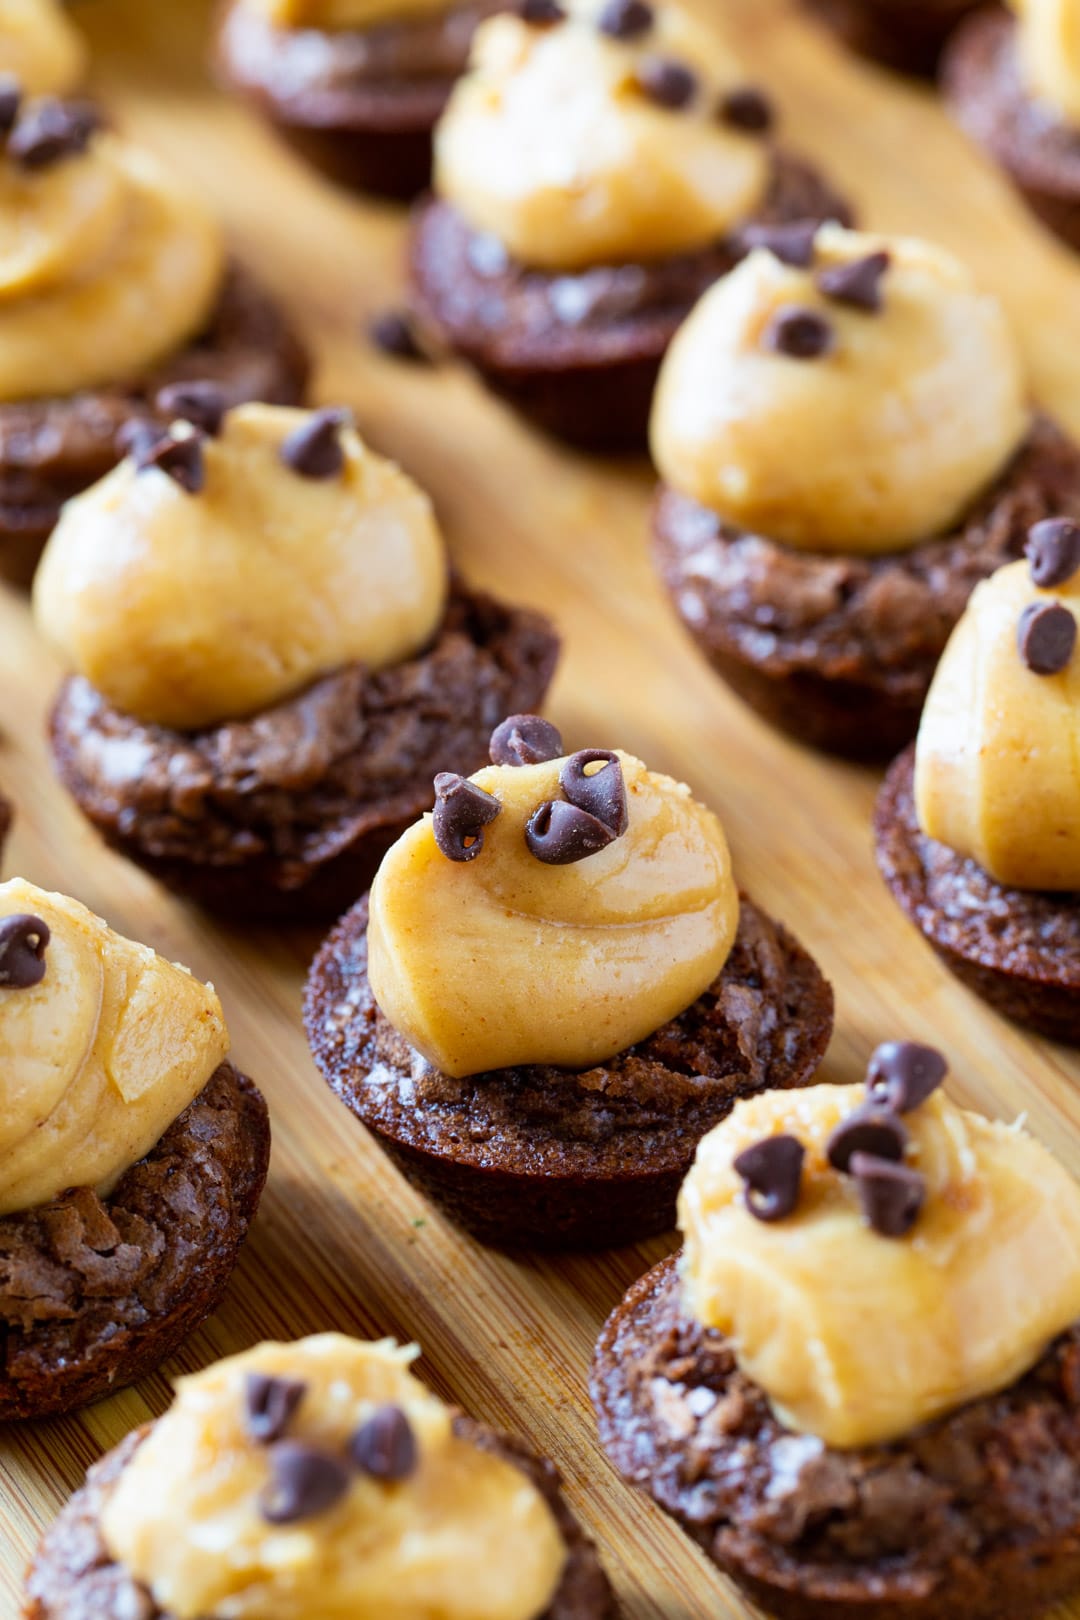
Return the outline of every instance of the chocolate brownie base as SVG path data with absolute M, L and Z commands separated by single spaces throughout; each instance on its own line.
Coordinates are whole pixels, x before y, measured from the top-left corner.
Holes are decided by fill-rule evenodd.
M 681 1306 L 676 1259 L 669 1259 L 639 1280 L 610 1318 L 597 1345 L 590 1384 L 602 1443 L 619 1471 L 673 1515 L 712 1560 L 776 1620 L 1031 1620 L 1044 1606 L 1080 1586 L 1080 1330 L 1073 1329 L 1056 1340 L 1035 1368 L 1001 1394 L 981 1399 L 891 1445 L 840 1452 L 779 1425 L 760 1387 L 739 1372 L 729 1340 L 687 1318 Z
M 804 0 L 804 4 L 819 17 L 854 50 L 902 72 L 925 75 L 934 74 L 943 47 L 960 21 L 985 0 Z
M 260 1199 L 269 1164 L 270 1134 L 266 1105 L 254 1084 L 225 1062 L 154 1147 L 104 1199 L 87 1187 L 71 1190 L 50 1203 L 0 1219 L 0 1421 L 56 1415 L 101 1399 L 156 1369 L 220 1302 Z
M 1072 248 L 1080 250 L 1080 129 L 1071 128 L 1051 108 L 1028 94 L 1019 70 L 1013 18 L 1004 11 L 993 10 L 970 19 L 952 41 L 943 63 L 943 86 L 950 105 L 961 126 L 1008 173 L 1035 213 Z
M 929 838 L 919 829 L 914 800 L 914 747 L 895 761 L 882 787 L 876 807 L 875 828 L 878 866 L 895 899 L 955 975 L 1003 1014 L 1056 1040 L 1080 1045 L 1080 894 L 1023 891 L 999 885 L 973 861 Z
M 547 619 L 458 588 L 433 646 L 419 657 L 375 675 L 351 664 L 253 719 L 184 734 L 140 723 L 116 711 L 82 678 L 69 679 L 61 689 L 51 720 L 52 747 L 59 777 L 108 843 L 185 897 L 232 915 L 295 920 L 336 915 L 368 886 L 385 851 L 433 802 L 433 777 L 442 770 L 473 772 L 486 762 L 491 730 L 509 714 L 539 709 L 557 662 L 558 640 Z
M 18 584 L 28 583 L 62 504 L 104 476 L 123 455 L 116 438 L 123 425 L 134 417 L 154 419 L 153 400 L 159 389 L 174 382 L 201 379 L 217 381 L 232 405 L 251 400 L 293 405 L 303 398 L 309 367 L 306 353 L 274 303 L 244 271 L 234 266 L 228 273 L 215 314 L 205 334 L 150 374 L 130 383 L 59 398 L 0 404 L 0 575 Z
M 44 1537 L 27 1577 L 24 1620 L 174 1620 L 173 1616 L 157 1607 L 147 1590 L 111 1559 L 101 1532 L 102 1514 L 125 1468 L 152 1430 L 148 1425 L 130 1435 L 88 1472 L 86 1484 L 75 1494 Z M 617 1620 L 618 1609 L 594 1547 L 579 1526 L 563 1498 L 557 1469 L 523 1442 L 463 1417 L 456 1419 L 455 1432 L 481 1449 L 496 1454 L 526 1475 L 545 1498 L 552 1511 L 566 1547 L 567 1557 L 562 1580 L 552 1604 L 538 1620 Z
M 324 1078 L 390 1154 L 404 1174 L 472 1234 L 500 1248 L 598 1248 L 624 1244 L 671 1228 L 678 1191 L 701 1137 L 724 1117 L 739 1098 L 769 1088 L 802 1086 L 809 1081 L 824 1055 L 832 1030 L 833 994 L 814 963 L 784 928 L 743 899 L 737 942 L 719 978 L 688 1010 L 607 1063 L 577 1074 L 534 1064 L 454 1080 L 429 1065 L 388 1022 L 373 999 L 367 975 L 367 898 L 344 917 L 314 959 L 305 996 L 305 1025 L 314 1056 Z
M 386 23 L 366 30 L 333 32 L 276 28 L 243 0 L 234 0 L 223 11 L 217 49 L 218 69 L 227 84 L 248 98 L 293 146 L 328 177 L 350 187 L 400 199 L 412 198 L 429 184 L 432 162 L 432 132 L 456 80 L 466 67 L 473 33 L 483 19 L 504 7 L 507 0 L 467 0 L 444 15 Z
M 413 306 L 433 342 L 469 360 L 493 389 L 546 430 L 586 449 L 616 451 L 645 449 L 651 401 L 661 361 L 677 329 L 704 291 L 746 253 L 738 231 L 704 251 L 645 263 L 618 264 L 560 276 L 529 269 L 511 259 L 496 238 L 473 230 L 451 204 L 431 199 L 418 207 L 409 249 Z M 776 153 L 770 190 L 754 222 L 780 223 L 803 219 L 851 221 L 850 209 L 814 169 L 783 153 Z
M 1023 448 L 954 533 L 900 553 L 875 558 L 802 552 L 738 528 L 671 490 L 661 489 L 654 512 L 654 561 L 680 618 L 716 671 L 769 722 L 807 744 L 856 760 L 889 760 L 913 738 L 938 659 L 976 584 L 1022 553 L 1029 526 L 1047 516 L 1080 516 L 1080 452 L 1050 421 L 1038 420 Z

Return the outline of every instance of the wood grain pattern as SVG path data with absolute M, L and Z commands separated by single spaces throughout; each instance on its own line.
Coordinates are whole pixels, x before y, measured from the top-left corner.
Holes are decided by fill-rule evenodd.
M 651 477 L 646 466 L 588 462 L 533 436 L 462 373 L 408 368 L 372 355 L 360 336 L 366 316 L 398 297 L 402 214 L 341 196 L 302 169 L 250 117 L 215 94 L 201 64 L 210 15 L 206 0 L 86 0 L 78 12 L 96 47 L 98 85 L 129 126 L 197 180 L 220 207 L 237 248 L 299 316 L 321 357 L 320 396 L 354 404 L 363 430 L 433 491 L 456 558 L 470 578 L 552 611 L 568 641 L 552 710 L 573 746 L 620 744 L 686 781 L 726 819 L 742 881 L 809 944 L 837 987 L 839 1019 L 824 1077 L 855 1079 L 876 1041 L 898 1035 L 941 1042 L 950 1054 L 960 1097 L 1006 1117 L 1027 1110 L 1033 1128 L 1080 1174 L 1080 1059 L 1009 1028 L 951 981 L 889 903 L 873 867 L 868 826 L 876 776 L 820 760 L 771 734 L 724 692 L 683 637 L 650 575 L 644 538 Z M 529 1261 L 482 1253 L 420 1202 L 316 1077 L 299 1024 L 300 985 L 315 938 L 230 932 L 162 894 L 135 869 L 105 854 L 52 782 L 41 732 L 56 672 L 35 642 L 23 602 L 0 591 L 0 779 L 20 810 L 7 870 L 76 894 L 115 924 L 214 980 L 224 1000 L 239 1060 L 267 1091 L 276 1127 L 272 1183 L 226 1306 L 155 1379 L 75 1418 L 0 1433 L 0 1618 L 16 1620 L 22 1572 L 37 1536 L 98 1454 L 168 1402 L 169 1377 L 258 1340 L 333 1327 L 362 1334 L 394 1333 L 423 1342 L 425 1376 L 478 1416 L 526 1432 L 562 1465 L 574 1505 L 600 1542 L 630 1620 L 745 1620 L 752 1612 L 662 1515 L 621 1485 L 597 1450 L 585 1392 L 586 1364 L 601 1321 L 629 1283 L 671 1246 L 662 1241 L 598 1258 Z M 930 94 L 854 62 L 781 0 L 697 0 L 727 16 L 759 78 L 777 89 L 790 142 L 814 153 L 855 197 L 872 225 L 933 235 L 960 253 L 1006 301 L 1022 333 L 1038 398 L 1080 434 L 1080 265 L 1031 224 L 1004 184 L 971 153 Z M 1080 1600 L 1055 1614 L 1080 1620 Z

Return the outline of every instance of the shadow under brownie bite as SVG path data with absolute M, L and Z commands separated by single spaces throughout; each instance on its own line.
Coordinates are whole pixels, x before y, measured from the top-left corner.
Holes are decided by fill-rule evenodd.
M 215 992 L 144 947 L 122 938 L 78 903 L 15 879 L 0 886 L 0 1019 L 8 1083 L 0 1109 L 5 1146 L 0 1162 L 0 1420 L 51 1416 L 99 1399 L 155 1370 L 220 1302 L 260 1198 L 268 1167 L 270 1138 L 266 1107 L 257 1088 L 227 1061 L 229 1041 Z
M 305 999 L 305 1024 L 316 1060 L 326 1080 L 410 1178 L 466 1228 L 497 1247 L 610 1247 L 670 1228 L 677 1190 L 700 1138 L 742 1096 L 769 1086 L 805 1085 L 824 1054 L 832 1028 L 832 994 L 817 967 L 785 929 L 736 892 L 720 823 L 682 788 L 628 756 L 592 750 L 564 759 L 554 727 L 519 716 L 495 733 L 490 771 L 440 782 L 435 817 L 413 828 L 386 857 L 371 894 L 344 917 L 313 962 Z

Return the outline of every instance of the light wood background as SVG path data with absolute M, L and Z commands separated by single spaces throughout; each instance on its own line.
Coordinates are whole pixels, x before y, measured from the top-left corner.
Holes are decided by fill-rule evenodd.
M 551 709 L 573 746 L 620 744 L 686 781 L 725 818 L 743 883 L 811 946 L 838 989 L 838 1029 L 824 1075 L 856 1080 L 872 1046 L 889 1036 L 936 1040 L 950 1054 L 956 1095 L 1009 1117 L 1026 1110 L 1034 1129 L 1080 1174 L 1080 1059 L 1009 1028 L 950 980 L 887 899 L 873 866 L 868 826 L 876 776 L 814 757 L 770 733 L 723 690 L 685 639 L 650 576 L 645 539 L 650 477 L 647 466 L 593 462 L 562 451 L 529 432 L 463 373 L 409 368 L 373 355 L 362 338 L 365 317 L 398 298 L 403 215 L 335 192 L 292 159 L 246 113 L 215 94 L 201 64 L 210 19 L 206 0 L 86 0 L 77 13 L 96 46 L 98 86 L 132 128 L 200 183 L 223 212 L 236 248 L 294 310 L 321 357 L 320 398 L 354 404 L 364 431 L 433 491 L 455 555 L 471 579 L 552 611 L 568 642 Z M 587 1360 L 600 1325 L 627 1285 L 672 1246 L 664 1241 L 594 1259 L 514 1260 L 477 1249 L 410 1191 L 315 1074 L 299 1023 L 302 976 L 316 938 L 232 933 L 163 894 L 134 868 L 105 854 L 53 784 L 41 734 L 56 671 L 36 644 L 23 601 L 0 590 L 0 780 L 20 813 L 7 870 L 73 893 L 127 931 L 216 982 L 225 1004 L 237 1058 L 267 1092 L 276 1129 L 272 1175 L 261 1213 L 224 1308 L 156 1377 L 74 1418 L 0 1432 L 0 1620 L 16 1620 L 22 1572 L 38 1535 L 99 1454 L 169 1402 L 169 1378 L 261 1339 L 328 1329 L 419 1339 L 428 1380 L 479 1417 L 525 1432 L 561 1464 L 573 1504 L 599 1542 L 629 1618 L 745 1620 L 752 1612 L 659 1511 L 623 1487 L 598 1451 L 585 1392 Z M 1003 183 L 969 151 L 930 94 L 853 61 L 780 0 L 697 0 L 727 17 L 757 77 L 777 91 L 789 140 L 819 157 L 875 226 L 933 235 L 961 253 L 1008 304 L 1024 339 L 1036 395 L 1080 435 L 1080 265 L 1030 223 Z M 1080 1599 L 1055 1617 L 1080 1616 Z

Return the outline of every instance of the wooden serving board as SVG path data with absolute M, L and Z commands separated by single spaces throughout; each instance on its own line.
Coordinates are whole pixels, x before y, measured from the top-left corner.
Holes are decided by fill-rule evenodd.
M 805 940 L 837 987 L 838 1029 L 823 1077 L 857 1080 L 873 1045 L 890 1036 L 932 1040 L 948 1050 L 958 1097 L 1007 1118 L 1026 1111 L 1033 1129 L 1080 1175 L 1080 1057 L 1017 1032 L 954 984 L 894 908 L 875 872 L 868 824 L 877 776 L 813 756 L 771 733 L 727 694 L 686 640 L 652 579 L 645 544 L 651 478 L 647 466 L 589 461 L 544 442 L 454 367 L 436 372 L 375 357 L 362 338 L 366 317 L 399 298 L 403 214 L 339 194 L 301 167 L 251 117 L 215 92 L 202 65 L 211 22 L 208 0 L 85 0 L 77 13 L 95 45 L 97 85 L 124 122 L 204 187 L 226 218 L 236 249 L 293 309 L 321 357 L 318 397 L 354 405 L 363 431 L 433 492 L 456 559 L 470 579 L 552 612 L 567 646 L 551 709 L 573 747 L 621 745 L 689 783 L 726 821 L 742 883 Z M 135 868 L 106 854 L 54 784 L 43 743 L 44 716 L 58 672 L 35 640 L 24 601 L 0 590 L 0 780 L 19 813 L 6 870 L 75 894 L 116 925 L 215 982 L 223 998 L 238 1061 L 263 1087 L 272 1108 L 275 1148 L 268 1194 L 224 1307 L 169 1366 L 140 1386 L 72 1418 L 0 1432 L 0 1620 L 16 1620 L 23 1571 L 38 1536 L 99 1454 L 169 1403 L 169 1378 L 270 1336 L 291 1337 L 329 1328 L 421 1341 L 427 1379 L 478 1417 L 525 1432 L 561 1465 L 572 1502 L 599 1543 L 630 1620 L 743 1620 L 754 1613 L 662 1514 L 622 1484 L 599 1451 L 586 1395 L 587 1362 L 601 1323 L 629 1283 L 673 1246 L 673 1239 L 595 1258 L 511 1259 L 477 1248 L 417 1197 L 315 1074 L 299 1021 L 301 986 L 315 935 L 232 932 L 168 897 Z M 968 149 L 930 93 L 855 62 L 781 0 L 697 0 L 727 19 L 759 80 L 777 91 L 790 143 L 816 155 L 876 227 L 924 233 L 953 247 L 1006 302 L 1023 336 L 1037 397 L 1080 435 L 1080 265 L 1031 223 L 1004 183 Z M 1080 1599 L 1055 1614 L 1080 1620 Z

